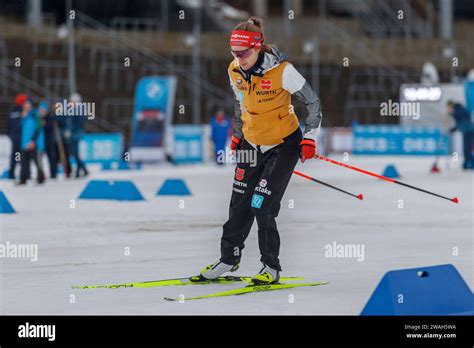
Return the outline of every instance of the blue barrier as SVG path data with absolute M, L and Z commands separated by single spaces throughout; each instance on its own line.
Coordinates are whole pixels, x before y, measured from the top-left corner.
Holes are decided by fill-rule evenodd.
M 362 311 L 361 315 L 473 315 L 473 295 L 470 289 L 455 267 L 450 264 L 433 266 L 409 269 L 395 270 L 387 272 L 379 283 Z
M 0 177 L 0 179 L 8 179 L 9 177 L 10 170 L 9 172 L 9 170 L 5 170 L 5 172 L 4 170 Z
M 104 180 L 91 180 L 78 198 L 83 199 L 96 199 L 109 200 L 132 201 L 140 201 L 144 199 L 140 192 L 132 181 L 124 181 L 112 180 L 108 181 Z
M 16 213 L 16 212 L 13 207 L 8 200 L 6 196 L 3 191 L 0 191 L 0 214 L 7 214 Z
M 183 179 L 167 179 L 163 184 L 159 190 L 156 195 L 158 196 L 161 195 L 167 195 L 180 196 L 191 195 L 191 193 Z
M 396 165 L 387 165 L 382 175 L 391 178 L 399 178 L 400 176 L 400 175 L 397 170 L 395 166 Z

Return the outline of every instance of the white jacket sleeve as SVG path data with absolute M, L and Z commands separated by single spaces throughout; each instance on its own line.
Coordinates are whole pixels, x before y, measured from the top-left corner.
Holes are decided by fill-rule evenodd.
M 283 88 L 288 91 L 304 104 L 306 106 L 308 114 L 305 121 L 305 125 L 304 138 L 315 140 L 320 131 L 322 116 L 320 100 L 310 85 L 300 73 L 296 70 L 292 64 L 288 64 L 283 71 L 282 82 Z

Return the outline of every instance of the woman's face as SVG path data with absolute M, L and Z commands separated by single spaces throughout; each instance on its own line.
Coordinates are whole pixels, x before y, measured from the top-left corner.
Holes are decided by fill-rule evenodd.
M 238 59 L 239 65 L 241 67 L 245 70 L 247 70 L 251 68 L 256 62 L 258 58 L 259 53 L 259 49 L 244 47 L 246 46 L 231 46 L 231 52 L 234 57 Z

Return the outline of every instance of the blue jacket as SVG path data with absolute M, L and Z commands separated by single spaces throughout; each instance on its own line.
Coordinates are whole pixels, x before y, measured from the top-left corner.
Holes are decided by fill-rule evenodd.
M 45 150 L 45 134 L 44 129 L 40 124 L 39 132 L 36 143 L 36 150 L 40 152 L 44 152 Z
M 465 108 L 460 104 L 455 104 L 454 109 L 454 110 L 451 114 L 451 115 L 454 119 L 456 123 L 455 127 L 451 128 L 451 132 L 458 130 L 463 133 L 465 133 L 470 132 L 474 130 L 474 127 L 471 120 L 471 117 L 469 113 L 466 108 Z
M 44 151 L 44 131 L 41 125 L 37 111 L 33 109 L 28 114 L 26 117 L 22 117 L 21 122 L 21 130 L 22 128 L 21 137 L 21 150 L 26 150 L 28 145 L 31 141 L 35 142 L 37 151 Z
M 72 118 L 71 131 L 72 141 L 80 141 L 82 138 L 84 134 L 85 130 L 85 124 L 87 120 L 87 117 L 83 116 L 73 116 Z
M 56 121 L 57 123 L 56 116 L 49 114 L 43 118 L 44 123 L 45 142 L 52 144 L 56 143 L 57 139 L 56 140 L 55 127 L 54 125 Z
M 226 118 L 222 122 L 218 122 L 214 116 L 211 120 L 211 137 L 217 149 L 223 149 L 225 146 L 229 135 L 230 123 Z
M 21 117 L 22 107 L 17 105 L 16 105 L 11 109 L 7 122 L 7 134 L 14 143 L 20 143 L 21 141 Z

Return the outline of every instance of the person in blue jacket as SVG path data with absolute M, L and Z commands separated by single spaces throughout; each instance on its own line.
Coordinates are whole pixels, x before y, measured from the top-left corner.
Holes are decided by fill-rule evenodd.
M 21 146 L 21 116 L 23 105 L 27 101 L 27 96 L 24 94 L 18 94 L 15 100 L 15 104 L 12 108 L 9 114 L 7 122 L 7 133 L 12 143 L 8 179 L 15 179 L 15 171 L 18 159 L 18 156 L 21 152 L 20 144 Z
M 449 100 L 447 104 L 448 104 L 448 113 L 454 118 L 455 126 L 449 130 L 452 134 L 456 130 L 461 132 L 463 136 L 463 150 L 464 158 L 463 169 L 467 170 L 470 169 L 474 169 L 474 159 L 473 155 L 472 150 L 474 143 L 474 126 L 469 113 L 467 109 L 462 105 L 451 100 Z
M 21 124 L 22 132 L 20 149 L 21 147 L 21 168 L 19 185 L 25 185 L 30 176 L 30 162 L 33 161 L 37 168 L 37 182 L 40 184 L 44 183 L 45 177 L 40 157 L 38 159 L 38 153 L 42 153 L 44 150 L 44 134 L 39 117 L 36 110 L 33 107 L 32 100 L 28 100 L 23 104 Z
M 78 178 L 82 175 L 87 176 L 88 172 L 87 168 L 85 164 L 80 157 L 79 144 L 85 133 L 85 124 L 87 119 L 86 115 L 79 114 L 75 114 L 72 118 L 71 131 L 70 148 L 71 154 L 75 160 L 77 165 L 76 172 L 76 178 Z M 81 103 L 82 99 L 78 93 L 73 93 L 70 98 L 70 102 L 75 103 L 73 104 Z
M 224 153 L 226 144 L 229 137 L 229 131 L 231 125 L 229 121 L 225 116 L 224 110 L 218 110 L 215 116 L 211 120 L 211 138 L 214 144 L 215 155 L 215 159 L 218 164 L 224 164 L 225 160 L 218 160 L 221 159 L 225 159 L 224 155 L 218 156 Z
M 58 113 L 57 108 L 54 112 L 55 116 L 59 128 L 59 132 L 60 138 L 55 140 L 57 140 L 58 148 L 57 146 L 58 159 L 61 159 L 62 164 L 64 172 L 66 178 L 70 178 L 72 171 L 70 160 L 70 157 L 72 121 L 73 116 L 65 114 Z M 63 152 L 61 155 L 61 151 Z

